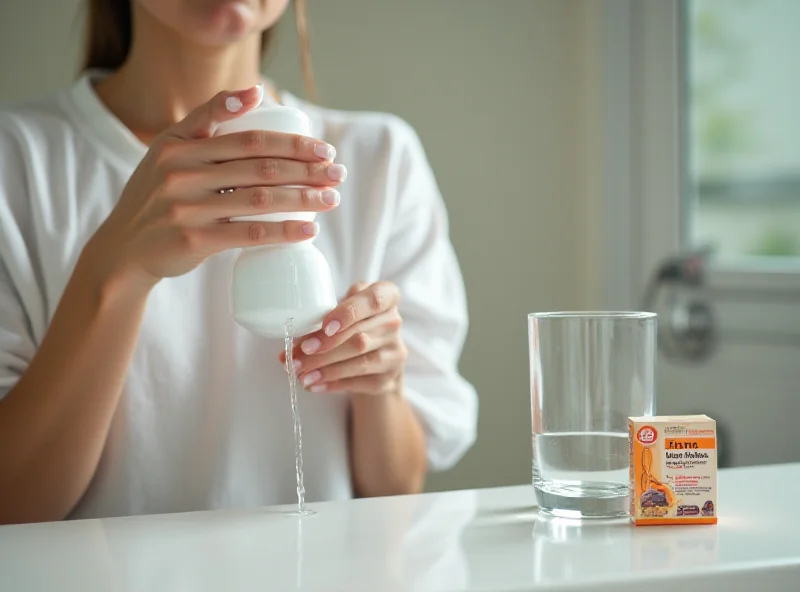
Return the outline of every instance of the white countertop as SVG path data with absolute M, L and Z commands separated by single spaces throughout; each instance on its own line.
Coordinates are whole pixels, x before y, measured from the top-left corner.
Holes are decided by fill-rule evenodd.
M 720 473 L 719 526 L 634 527 L 625 522 L 577 522 L 537 519 L 532 488 L 527 486 L 328 503 L 312 505 L 319 513 L 302 519 L 284 514 L 277 508 L 247 511 L 225 511 L 0 527 L 0 592 L 188 591 L 303 590 L 392 592 L 404 590 L 475 591 L 581 590 L 590 592 L 648 590 L 651 583 L 667 583 L 671 590 L 771 591 L 800 589 L 800 463 L 724 471 Z

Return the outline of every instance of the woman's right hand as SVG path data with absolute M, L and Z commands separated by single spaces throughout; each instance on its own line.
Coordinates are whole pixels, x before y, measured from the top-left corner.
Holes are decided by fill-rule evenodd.
M 218 124 L 243 114 L 260 103 L 263 91 L 257 86 L 245 91 L 220 93 L 158 136 L 128 182 L 115 208 L 88 244 L 107 273 L 116 277 L 134 277 L 152 286 L 162 278 L 181 275 L 195 268 L 211 255 L 232 248 L 308 240 L 317 234 L 316 223 L 297 221 L 274 222 L 228 221 L 234 217 L 281 212 L 328 211 L 339 205 L 339 193 L 332 188 L 344 181 L 347 172 L 342 165 L 331 164 L 336 151 L 326 143 L 303 136 L 274 132 L 256 131 L 214 136 Z M 231 192 L 219 193 L 228 188 L 237 188 Z

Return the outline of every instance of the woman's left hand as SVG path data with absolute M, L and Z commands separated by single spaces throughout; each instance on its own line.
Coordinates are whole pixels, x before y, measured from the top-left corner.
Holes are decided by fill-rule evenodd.
M 368 285 L 362 283 L 352 286 L 343 301 L 332 311 L 325 316 L 321 330 L 303 337 L 292 353 L 299 383 L 311 392 L 325 392 L 338 391 L 368 395 L 401 394 L 403 372 L 408 352 L 400 335 L 402 320 L 397 308 L 400 295 L 397 286 L 389 282 L 379 282 Z M 281 362 L 285 365 L 285 353 L 280 353 Z

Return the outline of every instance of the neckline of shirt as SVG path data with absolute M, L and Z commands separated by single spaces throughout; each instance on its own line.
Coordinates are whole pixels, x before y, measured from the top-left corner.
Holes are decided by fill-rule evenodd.
M 136 167 L 147 152 L 148 147 L 136 137 L 130 129 L 126 127 L 98 96 L 94 88 L 94 82 L 109 74 L 101 70 L 89 70 L 83 74 L 69 90 L 67 96 L 66 107 L 76 118 L 84 131 L 95 141 L 108 150 L 108 156 L 126 167 Z M 276 90 L 282 104 L 296 106 L 297 101 L 292 94 L 284 90 Z M 274 88 L 271 81 L 265 79 L 265 84 Z

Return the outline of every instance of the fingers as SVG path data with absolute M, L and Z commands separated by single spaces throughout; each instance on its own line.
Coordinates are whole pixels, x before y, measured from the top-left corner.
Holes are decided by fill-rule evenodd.
M 396 306 L 399 296 L 396 285 L 386 282 L 369 285 L 362 283 L 353 284 L 341 304 L 325 318 L 328 324 L 339 318 L 346 324 L 329 335 L 323 330 L 306 336 L 293 351 L 294 369 L 302 386 L 313 392 L 344 391 L 353 393 L 378 394 L 396 390 L 408 353 L 398 334 L 402 321 Z M 285 356 L 281 352 L 280 361 L 285 364 Z M 389 310 L 383 310 L 389 304 Z
M 182 121 L 168 129 L 152 146 L 148 156 L 155 162 L 161 192 L 174 197 L 189 196 L 199 190 L 217 192 L 231 188 L 241 188 L 295 185 L 321 188 L 337 186 L 346 179 L 347 171 L 343 165 L 332 163 L 336 153 L 334 147 L 322 141 L 300 135 L 256 130 L 214 136 L 218 124 L 241 115 L 259 104 L 263 96 L 263 88 L 259 86 L 243 91 L 220 93 L 193 111 Z
M 278 158 L 255 158 L 257 159 L 235 160 L 221 163 L 209 168 L 209 174 L 203 179 L 208 185 L 204 188 L 214 191 L 234 187 L 297 185 L 316 187 L 336 187 L 346 179 L 347 171 L 344 165 L 327 162 L 310 163 Z
M 214 225 L 198 228 L 184 228 L 185 242 L 188 248 L 204 252 L 209 254 L 219 252 L 226 249 L 283 243 L 301 242 L 313 238 L 319 231 L 318 225 L 313 222 L 292 221 L 278 222 L 222 222 Z
M 307 372 L 300 374 L 298 379 L 304 388 L 314 391 L 313 387 L 328 384 L 350 378 L 390 373 L 399 375 L 405 362 L 405 349 L 398 346 L 388 346 L 375 349 L 360 355 Z
M 357 334 L 365 334 L 367 339 L 371 337 L 382 337 L 388 335 L 396 334 L 402 324 L 402 320 L 396 308 L 392 309 L 367 318 L 328 336 L 324 330 L 307 335 L 299 344 L 301 354 L 307 356 L 320 355 L 339 347 Z
M 263 98 L 264 90 L 262 85 L 258 85 L 242 91 L 224 91 L 219 93 L 207 102 L 199 106 L 187 115 L 183 120 L 169 128 L 166 133 L 167 137 L 186 139 L 208 138 L 213 136 L 218 124 L 242 115 L 260 104 Z
M 390 282 L 377 282 L 345 299 L 332 311 L 326 316 L 323 322 L 323 332 L 328 337 L 332 337 L 341 332 L 349 330 L 355 324 L 363 320 L 394 308 L 398 303 L 400 295 L 397 286 Z M 325 343 L 320 349 L 324 349 Z
M 392 341 L 393 335 L 376 327 L 370 331 L 360 331 L 348 336 L 341 344 L 323 353 L 313 354 L 306 354 L 301 347 L 293 355 L 296 369 L 303 374 L 328 365 L 359 356 L 383 347 Z
M 305 372 L 335 362 L 368 352 L 383 346 L 391 340 L 396 338 L 402 320 L 396 308 L 385 312 L 360 322 L 349 329 L 330 337 L 325 335 L 323 331 L 318 331 L 305 336 L 301 341 L 297 342 L 293 350 L 293 359 L 297 368 Z M 285 365 L 285 352 L 281 351 L 279 357 L 281 363 Z
M 322 141 L 299 135 L 268 131 L 255 130 L 251 131 L 238 132 L 195 141 L 188 141 L 185 145 L 185 158 L 195 162 L 223 162 L 233 160 L 250 159 L 271 157 L 308 162 L 332 162 L 337 154 L 334 147 Z
M 215 192 L 210 198 L 193 200 L 181 200 L 173 206 L 184 212 L 181 216 L 189 223 L 205 223 L 243 216 L 284 212 L 324 212 L 334 209 L 340 202 L 340 193 L 334 189 L 326 188 L 253 187 L 244 189 L 238 189 L 230 193 L 220 194 Z
M 361 281 L 356 283 L 351 286 L 345 296 L 346 299 L 361 291 L 367 288 L 369 284 L 365 282 Z
M 312 392 L 318 393 L 333 392 L 343 392 L 355 394 L 381 395 L 387 393 L 393 393 L 398 391 L 399 376 L 393 373 L 385 373 L 381 374 L 367 375 L 344 379 L 327 383 L 318 383 L 308 389 Z

